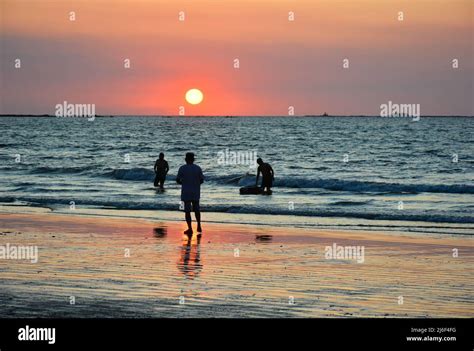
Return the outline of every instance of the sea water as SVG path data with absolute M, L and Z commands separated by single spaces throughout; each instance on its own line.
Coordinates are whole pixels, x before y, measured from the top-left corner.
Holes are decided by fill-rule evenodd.
M 83 118 L 33 117 L 0 117 L 0 204 L 49 207 L 56 211 L 74 206 L 78 208 L 132 210 L 139 216 L 140 211 L 180 211 L 180 188 L 175 181 L 177 170 L 183 164 L 185 152 L 195 152 L 197 164 L 202 167 L 206 180 L 202 187 L 201 207 L 214 221 L 231 222 L 239 215 L 239 221 L 291 227 L 296 226 L 362 229 L 397 229 L 458 234 L 474 234 L 474 168 L 473 119 L 466 117 L 422 118 L 417 121 L 405 118 L 355 117 L 97 117 L 93 121 Z M 241 155 L 257 155 L 272 166 L 276 173 L 272 196 L 239 196 L 239 187 L 255 184 L 255 161 L 245 162 L 248 158 L 231 158 Z M 153 188 L 154 163 L 160 152 L 164 152 L 170 167 L 164 192 L 158 192 Z

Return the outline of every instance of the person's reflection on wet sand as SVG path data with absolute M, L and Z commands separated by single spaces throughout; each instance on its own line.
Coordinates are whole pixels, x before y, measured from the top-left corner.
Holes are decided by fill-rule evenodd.
M 200 244 L 201 236 L 194 237 L 190 237 L 186 236 L 182 243 L 180 257 L 178 264 L 178 269 L 182 272 L 185 277 L 189 279 L 193 279 L 198 276 L 202 268 L 201 260 L 200 255 Z
M 255 237 L 256 242 L 271 242 L 273 238 L 273 236 L 271 235 L 256 235 L 256 239 Z
M 154 237 L 159 238 L 164 238 L 167 234 L 167 228 L 163 226 L 164 227 L 159 227 L 153 228 L 153 233 Z

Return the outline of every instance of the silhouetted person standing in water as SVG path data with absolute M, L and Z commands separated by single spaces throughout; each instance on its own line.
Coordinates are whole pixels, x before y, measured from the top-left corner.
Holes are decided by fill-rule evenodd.
M 256 180 L 256 186 L 258 186 L 258 182 L 260 173 L 262 174 L 262 183 L 261 188 L 264 193 L 265 191 L 265 187 L 267 190 L 267 194 L 271 193 L 271 188 L 273 183 L 274 177 L 274 172 L 272 168 L 268 163 L 264 163 L 262 159 L 258 157 L 257 162 L 258 166 Z
M 187 153 L 185 158 L 186 164 L 180 167 L 176 179 L 177 183 L 182 185 L 181 192 L 181 199 L 184 203 L 185 216 L 188 228 L 183 234 L 193 235 L 191 215 L 191 204 L 195 214 L 197 225 L 197 232 L 202 233 L 199 202 L 200 198 L 200 186 L 204 181 L 204 177 L 201 168 L 193 163 L 195 158 L 194 153 Z
M 155 178 L 154 182 L 154 186 L 157 187 L 159 186 L 161 190 L 164 189 L 164 183 L 166 179 L 166 176 L 169 170 L 169 166 L 167 161 L 164 158 L 164 154 L 160 153 L 158 158 L 155 163 L 154 170 L 156 175 Z

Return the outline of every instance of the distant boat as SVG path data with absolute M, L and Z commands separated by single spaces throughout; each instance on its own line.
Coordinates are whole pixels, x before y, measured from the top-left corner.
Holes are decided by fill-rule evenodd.
M 325 112 L 324 114 L 318 115 L 305 115 L 302 117 L 314 117 L 312 118 L 317 117 L 326 117 L 330 116 L 329 114 Z

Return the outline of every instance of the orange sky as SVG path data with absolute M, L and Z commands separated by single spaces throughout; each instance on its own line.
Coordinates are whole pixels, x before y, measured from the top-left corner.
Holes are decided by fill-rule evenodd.
M 54 106 L 64 100 L 75 103 L 95 103 L 97 114 L 178 114 L 179 106 L 185 106 L 187 115 L 287 115 L 289 106 L 294 106 L 296 114 L 378 114 L 380 104 L 390 100 L 402 103 L 421 103 L 422 114 L 474 114 L 471 102 L 473 69 L 472 34 L 472 0 L 354 0 L 348 1 L 326 0 L 273 1 L 268 0 L 118 1 L 1 1 L 1 60 L 2 96 L 1 113 L 54 113 Z M 193 107 L 184 101 L 185 91 L 194 87 L 201 89 L 205 96 L 203 103 Z M 450 67 L 452 58 L 459 58 L 460 66 L 456 71 Z M 350 69 L 342 69 L 343 58 L 350 58 Z M 122 62 L 126 58 L 131 59 L 131 69 L 125 69 Z M 16 57 L 23 61 L 20 70 L 13 67 Z M 75 11 L 77 21 L 69 21 L 69 11 Z M 288 11 L 295 12 L 295 22 L 288 21 Z M 179 11 L 185 11 L 185 22 L 178 21 Z M 398 11 L 404 11 L 404 22 L 397 21 Z M 233 68 L 234 58 L 240 59 L 240 69 Z

